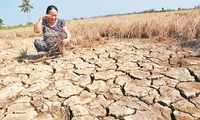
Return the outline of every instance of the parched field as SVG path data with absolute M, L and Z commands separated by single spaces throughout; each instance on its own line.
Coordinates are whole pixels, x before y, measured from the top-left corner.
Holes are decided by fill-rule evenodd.
M 196 11 L 188 11 L 144 14 L 128 15 L 68 21 L 67 24 L 73 36 L 72 41 L 77 46 L 73 49 L 69 49 L 64 57 L 61 56 L 49 59 L 40 59 L 33 45 L 34 39 L 42 38 L 41 35 L 36 35 L 33 31 L 32 27 L 0 31 L 0 93 L 0 119 L 5 120 L 102 120 L 196 120 L 200 119 L 200 60 L 198 51 L 199 27 L 199 13 Z M 189 49 L 192 45 L 195 49 Z

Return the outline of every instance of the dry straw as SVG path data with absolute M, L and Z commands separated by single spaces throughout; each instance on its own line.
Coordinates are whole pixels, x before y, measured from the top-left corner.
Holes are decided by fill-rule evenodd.
M 82 44 L 87 44 L 85 43 L 91 44 L 94 40 L 99 40 L 99 36 L 102 37 L 128 38 L 142 38 L 163 37 L 167 37 L 179 39 L 184 40 L 192 39 L 196 39 L 200 37 L 200 29 L 199 16 L 200 14 L 198 10 L 189 10 L 187 11 L 179 11 L 160 13 L 152 13 L 140 14 L 126 15 L 116 16 L 97 18 L 88 19 L 72 21 L 69 22 L 70 29 L 76 40 L 77 43 Z
M 184 40 L 192 39 L 196 39 L 200 37 L 200 25 L 199 20 L 200 10 L 188 10 L 186 11 L 163 12 L 161 13 L 153 13 L 122 15 L 106 17 L 75 20 L 68 21 L 67 24 L 72 35 L 72 42 L 76 44 L 86 46 L 90 46 L 96 41 L 100 41 L 104 37 L 127 38 L 142 38 L 163 37 L 167 37 L 179 39 Z M 38 35 L 33 32 L 33 28 L 32 27 L 28 28 L 22 28 L 15 30 L 8 30 L 0 31 L 0 38 L 14 39 L 16 37 L 34 37 Z

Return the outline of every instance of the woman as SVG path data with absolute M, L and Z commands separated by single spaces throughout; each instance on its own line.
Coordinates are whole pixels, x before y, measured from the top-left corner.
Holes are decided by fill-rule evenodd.
M 37 33 L 43 32 L 43 40 L 38 40 L 37 38 L 34 42 L 35 47 L 38 53 L 39 52 L 49 52 L 50 55 L 53 52 L 61 52 L 62 56 L 64 54 L 66 49 L 65 50 L 66 45 L 70 45 L 71 34 L 70 33 L 66 25 L 65 26 L 65 22 L 63 19 L 59 19 L 58 16 L 58 11 L 57 7 L 56 7 L 52 5 L 48 6 L 46 11 L 46 15 L 42 16 L 35 25 L 34 28 L 34 32 Z

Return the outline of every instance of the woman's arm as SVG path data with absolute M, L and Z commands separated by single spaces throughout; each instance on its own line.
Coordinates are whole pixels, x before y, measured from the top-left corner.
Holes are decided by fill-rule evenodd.
M 62 30 L 63 30 L 63 31 L 67 36 L 67 38 L 63 40 L 64 45 L 69 44 L 71 39 L 71 34 L 68 29 L 67 26 L 64 26 Z
M 36 33 L 40 33 L 42 31 L 42 27 L 43 17 L 41 17 L 35 25 L 34 28 L 34 32 Z
M 43 15 L 45 16 L 41 17 L 35 25 L 34 27 L 34 31 L 35 33 L 39 33 L 42 32 L 42 27 L 43 27 L 42 23 L 44 19 L 46 19 L 51 15 Z

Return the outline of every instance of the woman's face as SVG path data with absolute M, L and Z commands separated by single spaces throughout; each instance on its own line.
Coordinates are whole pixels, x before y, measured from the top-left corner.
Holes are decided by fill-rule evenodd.
M 51 22 L 56 22 L 58 13 L 55 9 L 53 9 L 49 11 L 48 13 L 49 17 L 48 15 L 48 20 Z

